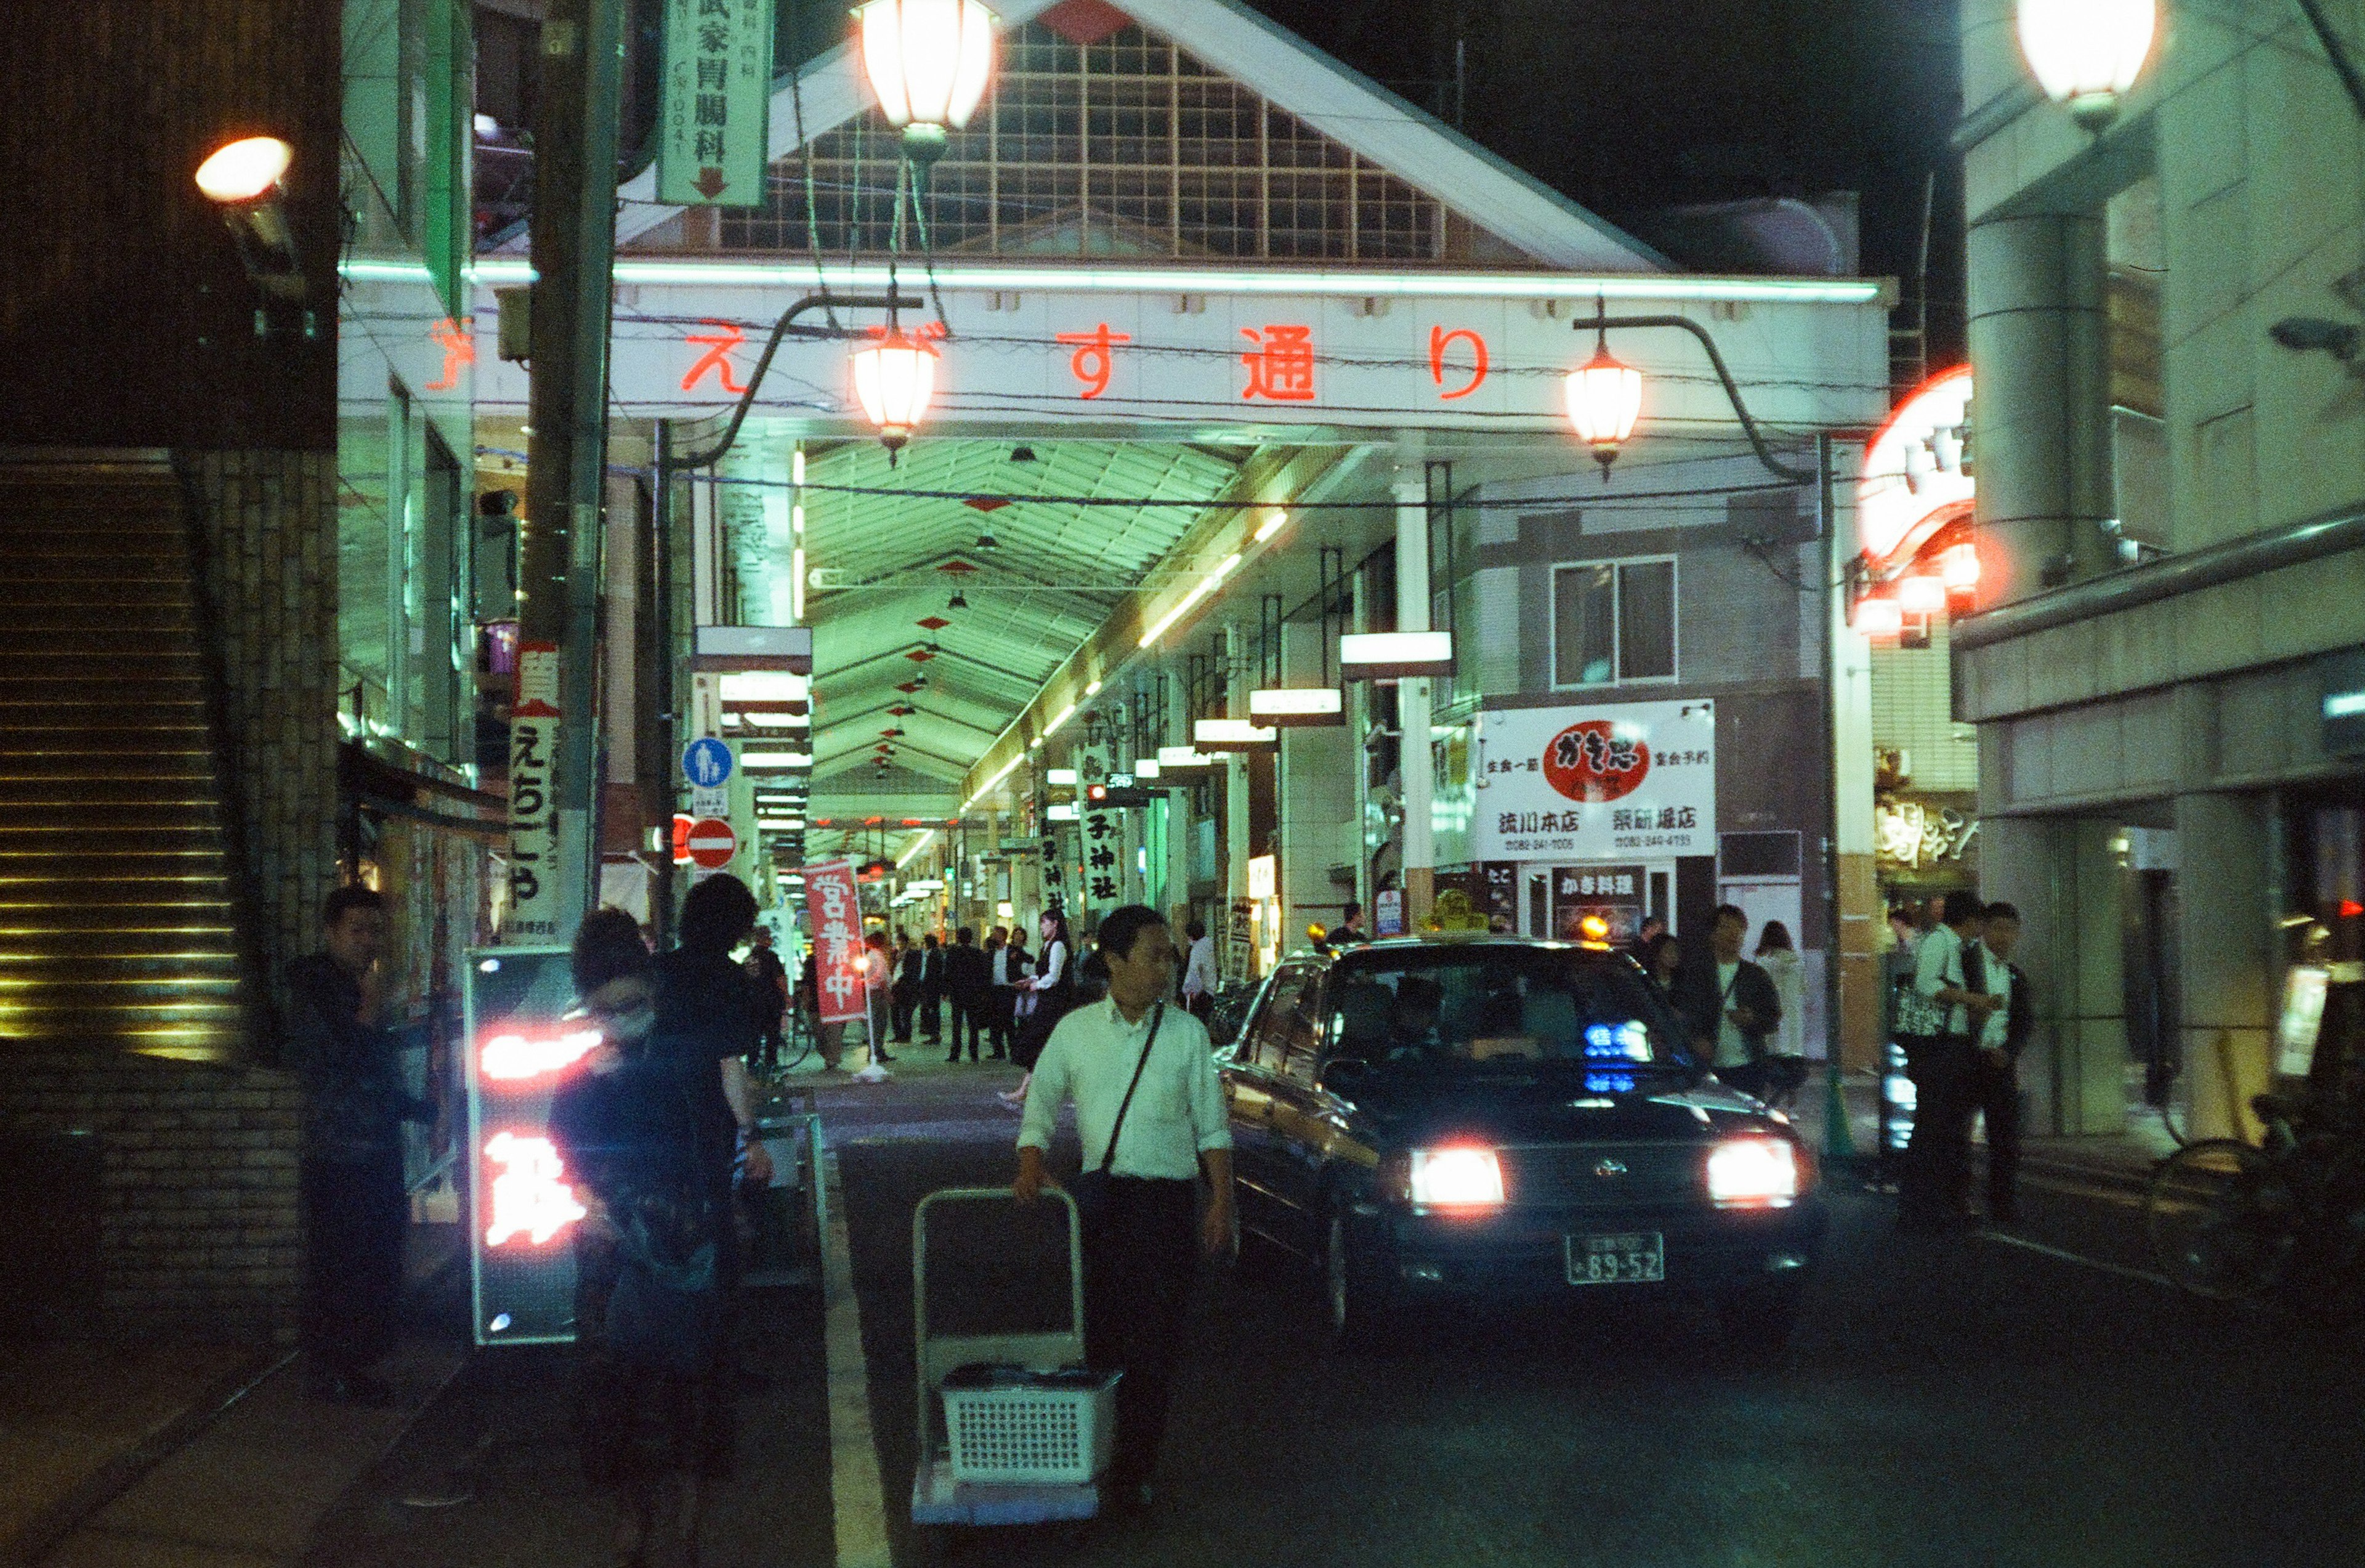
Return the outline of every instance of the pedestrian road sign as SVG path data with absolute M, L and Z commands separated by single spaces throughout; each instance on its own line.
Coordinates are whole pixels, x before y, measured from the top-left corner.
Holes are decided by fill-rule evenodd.
M 728 823 L 713 819 L 704 819 L 695 823 L 689 830 L 687 838 L 687 846 L 691 861 L 700 868 L 711 870 L 719 869 L 728 865 L 735 856 L 737 844 L 734 831 Z
M 690 743 L 683 753 L 682 765 L 684 775 L 693 786 L 710 788 L 720 786 L 729 778 L 734 769 L 734 761 L 728 746 L 721 740 L 712 737 L 703 737 Z

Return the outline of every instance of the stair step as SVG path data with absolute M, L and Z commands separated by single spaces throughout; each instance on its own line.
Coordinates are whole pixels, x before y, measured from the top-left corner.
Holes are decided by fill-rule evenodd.
M 227 889 L 230 870 L 225 854 L 216 848 L 178 853 L 149 852 L 61 854 L 55 852 L 35 853 L 0 849 L 0 891 L 15 882 L 30 879 L 77 890 L 70 896 L 82 897 L 77 885 L 95 881 L 138 882 L 154 889 L 166 884 L 195 887 L 206 890 Z
M 119 774 L 62 790 L 50 781 L 18 778 L 0 778 L 0 823 L 29 823 L 35 820 L 31 813 L 55 811 L 106 812 L 132 811 L 148 812 L 170 810 L 219 812 L 222 803 L 213 790 L 191 780 L 166 780 Z
M 79 879 L 58 879 L 54 883 L 25 879 L 0 879 L 0 929 L 27 928 L 82 929 L 119 924 L 129 927 L 230 921 L 231 905 L 224 893 L 173 881 L 86 885 Z
M 187 608 L 195 603 L 195 591 L 185 579 L 153 581 L 121 581 L 111 578 L 93 581 L 73 596 L 73 601 L 97 617 L 118 606 Z M 12 610 L 33 610 L 58 602 L 57 584 L 48 582 L 36 586 L 0 580 L 0 605 Z
M 99 629 L 118 634 L 159 632 L 195 635 L 194 600 L 185 599 L 179 602 L 119 606 L 96 614 L 80 601 L 62 603 L 54 600 L 20 606 L 10 612 L 4 628 L 8 636 Z M 0 547 L 0 560 L 6 560 L 5 547 Z

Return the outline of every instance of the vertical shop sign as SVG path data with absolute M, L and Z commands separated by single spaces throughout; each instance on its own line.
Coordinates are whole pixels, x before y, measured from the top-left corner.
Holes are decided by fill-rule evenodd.
M 1088 912 L 1088 924 L 1096 929 L 1103 915 L 1123 902 L 1125 837 L 1122 810 L 1089 800 L 1081 802 L 1080 827 L 1083 904 Z M 1079 781 L 1085 786 L 1105 782 L 1108 769 L 1105 755 L 1088 751 L 1079 759 Z
M 556 799 L 552 783 L 562 715 L 558 705 L 559 654 L 555 643 L 522 642 L 518 651 L 517 700 L 513 709 L 510 755 L 510 898 L 504 931 L 508 940 L 527 943 L 561 940 L 563 917 Z
M 840 860 L 804 867 L 809 930 L 814 956 L 820 1016 L 823 1023 L 841 1023 L 865 1018 L 865 955 L 854 868 L 851 861 Z
M 1221 962 L 1221 978 L 1227 981 L 1243 982 L 1255 978 L 1254 964 L 1256 928 L 1256 903 L 1253 900 L 1241 899 L 1231 902 Z
M 766 197 L 774 0 L 667 0 L 657 161 L 657 200 L 667 205 L 758 206 Z

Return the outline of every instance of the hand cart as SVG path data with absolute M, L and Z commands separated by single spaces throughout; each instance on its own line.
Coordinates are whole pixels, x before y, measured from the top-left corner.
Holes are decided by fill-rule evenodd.
M 1064 1205 L 1071 1283 L 1069 1329 L 981 1335 L 933 1335 L 930 1329 L 926 1275 L 926 1226 L 930 1208 L 946 1203 L 1013 1203 L 1007 1187 L 940 1189 L 921 1200 L 913 1217 L 913 1305 L 919 1437 L 911 1517 L 941 1547 L 943 1527 L 1024 1525 L 1089 1519 L 1100 1511 L 1099 1477 L 1114 1447 L 1115 1372 L 1092 1374 L 1084 1369 L 1084 1297 L 1080 1222 L 1073 1199 L 1062 1190 L 1046 1187 L 1044 1197 Z

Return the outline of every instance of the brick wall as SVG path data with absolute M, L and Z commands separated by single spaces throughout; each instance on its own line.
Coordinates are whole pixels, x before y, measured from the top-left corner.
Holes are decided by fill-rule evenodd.
M 221 711 L 252 939 L 277 1007 L 279 977 L 286 962 L 318 946 L 317 911 L 337 880 L 337 465 L 332 453 L 250 451 L 187 454 L 182 467 L 203 523 L 199 568 L 218 625 L 224 684 Z M 268 1020 L 257 1020 L 261 1058 L 273 1060 Z
M 50 1325 L 71 1332 L 288 1338 L 295 1328 L 301 1240 L 297 1192 L 301 1101 L 292 1077 L 274 1070 L 273 1008 L 248 986 L 245 1059 L 204 1063 L 135 1054 L 108 1037 L 11 1040 L 0 1082 L 0 1132 L 93 1134 L 98 1145 L 98 1317 L 70 1316 Z M 231 861 L 248 961 L 275 982 L 286 961 L 317 945 L 317 909 L 337 877 L 336 569 L 335 457 L 330 453 L 252 451 L 183 454 L 176 465 L 195 521 L 196 561 L 219 661 L 217 715 L 233 834 Z
M 1 1111 L 16 1131 L 87 1131 L 101 1146 L 99 1328 L 110 1334 L 185 1333 L 209 1338 L 287 1338 L 293 1330 L 299 1264 L 297 1165 L 300 1098 L 291 1077 L 266 1069 L 176 1061 L 126 1054 L 103 1044 L 19 1047 L 9 1053 L 10 1080 Z

